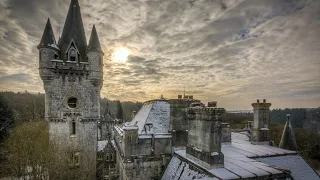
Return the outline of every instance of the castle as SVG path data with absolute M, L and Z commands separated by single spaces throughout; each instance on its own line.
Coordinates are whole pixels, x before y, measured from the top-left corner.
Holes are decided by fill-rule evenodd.
M 45 93 L 45 117 L 49 123 L 49 127 L 50 145 L 55 149 L 56 157 L 66 157 L 68 160 L 68 167 L 72 167 L 70 171 L 73 179 L 95 179 L 96 175 L 97 133 L 98 129 L 97 124 L 100 118 L 100 92 L 103 81 L 103 54 L 95 27 L 93 26 L 89 42 L 87 43 L 78 0 L 72 0 L 70 5 L 62 34 L 58 42 L 56 42 L 49 18 L 48 20 L 40 44 L 38 45 L 39 53 L 39 73 L 44 85 Z M 50 176 L 58 177 L 62 176 L 60 172 L 54 171 L 50 171 Z M 56 168 L 64 167 L 57 163 Z
M 193 99 L 193 96 L 179 95 L 177 99 L 166 100 L 162 98 L 145 102 L 143 106 L 130 122 L 122 123 L 117 123 L 108 112 L 101 116 L 100 111 L 100 92 L 103 82 L 103 54 L 95 26 L 93 26 L 89 42 L 87 43 L 78 0 L 71 0 L 62 35 L 57 44 L 49 19 L 38 47 L 39 51 L 39 73 L 44 85 L 45 93 L 45 116 L 49 124 L 49 140 L 53 158 L 49 172 L 50 179 L 74 179 L 78 180 L 115 179 L 125 180 L 156 179 L 168 180 L 175 179 L 284 179 L 307 177 L 311 179 L 318 177 L 312 169 L 297 153 L 287 141 L 294 141 L 289 117 L 282 140 L 282 149 L 270 146 L 269 123 L 270 119 L 269 112 L 270 103 L 265 101 L 253 103 L 254 113 L 254 125 L 248 129 L 241 132 L 231 132 L 229 124 L 223 122 L 224 108 L 216 108 L 217 102 L 210 102 L 206 106 L 198 100 Z M 291 161 L 289 165 L 282 161 Z

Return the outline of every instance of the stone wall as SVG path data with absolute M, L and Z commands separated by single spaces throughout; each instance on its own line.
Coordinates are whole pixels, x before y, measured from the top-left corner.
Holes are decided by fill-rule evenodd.
M 63 161 L 77 167 L 73 169 L 74 174 L 79 174 L 78 179 L 95 179 L 96 175 L 96 169 L 97 137 L 97 122 L 100 117 L 100 91 L 102 84 L 102 64 L 95 65 L 89 64 L 103 58 L 95 54 L 90 54 L 88 58 L 88 62 L 65 62 L 54 58 L 55 51 L 49 48 L 42 48 L 40 51 L 39 70 L 40 76 L 44 83 L 45 95 L 45 116 L 49 123 L 49 130 L 50 144 L 57 146 L 56 148 L 63 150 L 69 161 Z M 73 108 L 68 102 L 71 98 L 76 98 Z M 74 165 L 74 161 L 79 162 Z M 60 151 L 55 152 L 59 155 Z M 77 156 L 75 161 L 75 156 Z

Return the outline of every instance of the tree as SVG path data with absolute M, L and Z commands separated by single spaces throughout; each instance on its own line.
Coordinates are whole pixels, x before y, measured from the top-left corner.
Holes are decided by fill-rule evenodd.
M 66 179 L 73 180 L 88 179 L 89 174 L 85 170 L 81 171 L 75 171 L 80 167 L 73 166 L 70 162 L 70 153 L 73 148 L 67 147 L 65 142 L 55 141 L 49 141 L 48 125 L 47 121 L 40 120 L 40 121 L 27 122 L 19 125 L 14 128 L 0 150 L 0 155 L 4 157 L 6 161 L 0 164 L 0 174 L 4 174 L 2 176 L 10 177 L 13 179 L 22 179 L 45 180 L 49 179 L 62 180 Z M 95 165 L 93 161 L 89 163 Z
M 1 170 L 2 168 L 4 174 L 9 175 L 7 176 L 23 179 L 48 179 L 48 171 L 49 160 L 50 156 L 48 155 L 49 151 L 48 146 L 48 142 L 49 138 L 48 134 L 47 121 L 39 121 L 35 122 L 25 123 L 14 128 L 5 142 L 1 150 L 1 155 L 6 156 L 6 161 L 2 165 Z
M 117 101 L 117 111 L 116 118 L 122 121 L 123 119 L 123 109 L 120 101 Z
M 10 127 L 14 124 L 13 113 L 11 106 L 10 107 L 6 99 L 0 94 L 0 144 L 5 139 L 8 134 L 9 130 Z

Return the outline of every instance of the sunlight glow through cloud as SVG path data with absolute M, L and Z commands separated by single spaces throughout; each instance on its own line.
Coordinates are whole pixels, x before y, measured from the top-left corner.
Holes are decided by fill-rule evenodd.
M 127 48 L 121 47 L 122 48 L 118 48 L 113 52 L 112 59 L 112 60 L 116 62 L 125 63 L 128 59 L 129 54 L 129 50 Z

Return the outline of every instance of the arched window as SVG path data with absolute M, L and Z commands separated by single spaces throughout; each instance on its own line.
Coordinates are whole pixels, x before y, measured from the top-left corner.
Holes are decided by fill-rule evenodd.
M 74 62 L 78 61 L 77 60 L 78 55 L 76 49 L 72 48 L 70 48 L 68 55 L 68 60 Z

